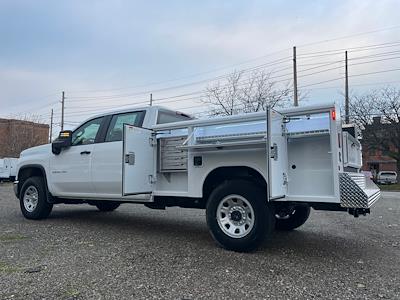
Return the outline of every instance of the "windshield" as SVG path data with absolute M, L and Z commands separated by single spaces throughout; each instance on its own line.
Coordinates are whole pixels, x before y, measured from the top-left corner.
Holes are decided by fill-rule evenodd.
M 379 175 L 383 176 L 381 175 L 386 176 L 394 176 L 398 175 L 394 172 L 383 172 Z

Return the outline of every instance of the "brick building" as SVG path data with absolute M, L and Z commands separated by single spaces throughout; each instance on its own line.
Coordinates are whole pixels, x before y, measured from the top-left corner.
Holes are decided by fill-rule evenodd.
M 390 157 L 385 155 L 384 151 L 378 150 L 364 150 L 363 148 L 363 170 L 368 171 L 375 170 L 376 173 L 380 171 L 396 171 L 397 173 L 397 161 Z
M 13 119 L 4 119 L 0 118 L 0 158 L 7 157 L 19 157 L 21 151 L 31 147 L 48 143 L 49 137 L 49 125 L 45 124 L 36 123 L 28 121 L 17 120 Z
M 400 124 L 386 123 L 382 123 L 380 117 L 374 117 L 373 121 L 370 125 L 366 125 L 363 131 L 363 139 L 361 140 L 363 149 L 363 170 L 368 171 L 372 171 L 373 174 L 376 174 L 380 171 L 397 171 L 397 160 L 387 154 L 390 152 L 398 152 L 398 141 L 393 142 L 393 133 L 398 130 Z

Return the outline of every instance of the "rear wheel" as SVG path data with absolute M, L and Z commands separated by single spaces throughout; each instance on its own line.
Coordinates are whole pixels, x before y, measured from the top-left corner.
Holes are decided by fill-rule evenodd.
M 99 202 L 101 201 L 99 201 L 94 204 L 100 211 L 105 212 L 113 211 L 119 207 L 120 205 L 121 204 L 117 202 L 105 201 Z
M 261 244 L 274 227 L 274 217 L 270 205 L 268 205 L 265 191 L 252 183 L 244 180 L 232 180 L 224 183 L 217 187 L 211 194 L 208 201 L 206 211 L 207 223 L 212 236 L 217 243 L 224 248 L 235 251 L 244 252 L 253 250 Z
M 19 196 L 20 200 L 20 205 L 21 211 L 24 216 L 29 219 L 43 219 L 47 217 L 50 213 L 53 207 L 53 205 L 47 202 L 47 192 L 44 180 L 42 177 L 35 176 L 27 179 L 23 185 Z
M 275 226 L 277 230 L 292 230 L 299 227 L 305 223 L 309 217 L 310 213 L 310 207 L 306 206 L 293 206 L 287 207 L 283 206 L 276 209 L 275 214 L 276 221 Z

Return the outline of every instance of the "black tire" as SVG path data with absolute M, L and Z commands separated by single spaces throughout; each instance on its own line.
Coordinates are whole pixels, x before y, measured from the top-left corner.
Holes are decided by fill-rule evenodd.
M 99 210 L 103 212 L 108 212 L 113 211 L 119 207 L 121 203 L 109 201 L 99 201 L 94 204 L 98 209 Z
M 25 218 L 29 219 L 33 219 L 37 220 L 47 218 L 51 212 L 53 207 L 53 204 L 47 202 L 47 189 L 43 177 L 34 176 L 36 177 L 31 177 L 26 180 L 23 185 L 19 197 L 20 201 L 20 205 L 21 211 Z M 28 198 L 37 192 L 37 204 L 35 205 L 29 204 Z M 24 204 L 24 200 L 25 196 L 27 203 Z
M 248 252 L 253 250 L 260 246 L 273 229 L 275 220 L 272 207 L 267 202 L 266 191 L 251 182 L 243 180 L 230 180 L 218 186 L 211 194 L 207 202 L 206 213 L 207 223 L 211 234 L 215 241 L 223 248 L 239 252 Z M 229 198 L 230 194 L 233 198 L 237 195 L 243 197 L 250 205 L 254 213 L 253 218 L 249 215 L 253 220 L 254 224 L 243 231 L 249 230 L 243 237 L 232 237 L 222 229 L 223 225 L 219 225 L 217 213 L 221 213 L 221 218 L 224 213 L 218 212 L 218 208 L 220 204 L 224 206 L 223 201 Z M 228 218 L 230 222 L 234 222 L 233 213 L 230 213 Z M 237 228 L 233 225 L 233 229 Z M 248 214 L 247 211 L 244 215 Z
M 283 230 L 287 231 L 292 230 L 301 226 L 306 222 L 309 217 L 311 208 L 307 206 L 295 206 L 294 208 L 285 218 L 281 218 L 276 215 L 275 216 L 276 220 L 275 227 L 278 230 Z M 278 214 L 279 212 L 280 211 L 275 212 Z

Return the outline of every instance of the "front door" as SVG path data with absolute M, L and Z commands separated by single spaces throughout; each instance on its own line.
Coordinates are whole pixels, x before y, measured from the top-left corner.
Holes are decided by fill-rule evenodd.
M 50 160 L 50 172 L 51 180 L 49 180 L 54 196 L 75 197 L 89 197 L 94 196 L 94 189 L 92 184 L 91 175 L 92 157 L 94 149 L 94 145 L 96 141 L 103 118 L 103 117 L 88 121 L 73 132 L 72 137 L 72 145 L 66 149 L 62 149 L 61 153 L 57 155 L 52 154 Z
M 130 125 L 124 124 L 123 133 L 123 180 L 123 196 L 126 196 L 140 194 L 148 194 L 152 193 L 155 180 L 155 169 L 156 149 L 153 145 L 153 131 L 148 129 L 141 128 Z
M 269 155 L 269 166 L 268 170 L 269 184 L 269 195 L 270 199 L 285 197 L 287 190 L 287 141 L 284 128 L 285 128 L 284 117 L 283 115 L 271 109 L 267 109 L 267 114 L 268 126 L 267 124 L 268 140 L 267 144 Z
M 56 196 L 63 196 L 67 197 L 72 196 L 91 196 L 94 192 L 91 180 L 91 165 L 93 149 L 93 144 L 89 145 L 72 146 L 67 149 L 63 149 L 59 155 L 52 155 L 50 162 L 51 169 L 50 173 L 53 190 Z

